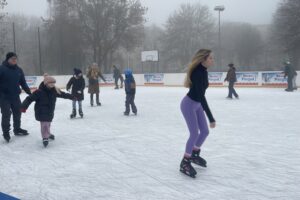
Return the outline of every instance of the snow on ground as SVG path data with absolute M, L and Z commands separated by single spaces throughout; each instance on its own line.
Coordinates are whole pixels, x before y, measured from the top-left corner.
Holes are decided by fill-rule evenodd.
M 138 87 L 136 101 L 138 109 L 138 116 L 123 117 L 125 95 L 123 90 L 113 90 L 113 88 L 101 88 L 101 97 L 102 107 L 90 107 L 88 94 L 83 108 L 86 118 L 70 120 L 71 104 L 70 100 L 58 100 L 55 119 L 52 125 L 52 133 L 56 135 L 56 140 L 45 149 L 42 145 L 39 124 L 34 118 L 33 104 L 22 119 L 23 127 L 30 131 L 30 135 L 22 138 L 13 136 L 9 145 L 0 137 L 0 191 L 27 200 L 96 200 L 100 199 L 153 200 L 203 199 L 208 200 L 249 200 L 271 199 L 276 200 L 300 200 L 300 156 L 300 125 L 299 121 L 300 105 L 300 92 L 287 93 L 280 89 L 237 89 L 241 100 L 226 100 L 227 88 L 210 88 L 207 92 L 208 102 L 217 121 L 217 128 L 212 130 L 202 149 L 202 155 L 208 162 L 208 168 L 195 167 L 198 172 L 196 180 L 179 173 L 179 167 L 188 135 L 188 131 L 179 108 L 180 101 L 188 90 L 181 88 Z

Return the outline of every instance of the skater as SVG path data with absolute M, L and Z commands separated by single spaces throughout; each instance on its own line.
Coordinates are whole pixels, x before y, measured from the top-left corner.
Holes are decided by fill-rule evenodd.
M 180 171 L 185 174 L 194 178 L 197 173 L 191 164 L 191 162 L 206 168 L 207 163 L 200 155 L 201 148 L 207 137 L 209 133 L 208 125 L 204 113 L 206 113 L 210 123 L 210 128 L 215 128 L 216 122 L 209 108 L 205 95 L 206 90 L 209 86 L 207 69 L 213 65 L 213 59 L 211 50 L 201 49 L 196 54 L 193 58 L 191 63 L 189 66 L 185 82 L 185 87 L 189 88 L 189 92 L 183 99 L 181 103 L 181 110 L 184 117 L 189 130 L 190 135 L 188 140 L 186 144 L 185 153 L 180 165 Z
M 28 131 L 21 128 L 21 116 L 20 107 L 21 103 L 20 96 L 21 92 L 20 85 L 26 93 L 30 95 L 31 93 L 30 89 L 27 84 L 25 78 L 23 71 L 17 64 L 17 55 L 13 52 L 8 52 L 5 60 L 0 67 L 0 104 L 2 116 L 2 122 L 1 122 L 3 134 L 4 139 L 8 142 L 11 140 L 10 133 L 10 123 L 11 113 L 13 116 L 13 131 L 16 136 L 24 136 L 28 135 Z
M 82 102 L 84 99 L 85 80 L 84 79 L 82 75 L 82 71 L 79 69 L 74 68 L 74 74 L 72 78 L 68 81 L 66 89 L 69 91 L 72 87 L 71 94 L 76 98 L 72 103 L 72 113 L 70 116 L 71 119 L 75 118 L 77 113 L 76 112 L 76 104 L 78 101 L 78 105 L 79 109 L 78 112 L 80 117 L 83 118 L 82 103 Z
M 137 114 L 137 109 L 134 100 L 135 100 L 136 86 L 135 80 L 132 73 L 132 70 L 128 69 L 125 72 L 125 88 L 126 96 L 125 105 L 126 111 L 125 109 L 124 115 L 128 116 L 130 112 L 130 105 L 132 110 L 132 111 L 136 116 Z
M 295 75 L 295 71 L 293 67 L 292 67 L 290 62 L 288 61 L 285 62 L 284 77 L 286 78 L 287 76 L 288 81 L 287 79 L 288 83 L 288 88 L 284 90 L 288 92 L 293 92 L 294 89 L 293 84 L 293 79 Z
M 99 100 L 99 95 L 100 91 L 99 86 L 99 76 L 105 83 L 106 81 L 101 72 L 97 64 L 98 63 L 93 63 L 93 64 L 89 69 L 87 75 L 88 80 L 89 78 L 89 84 L 88 91 L 90 94 L 90 103 L 92 107 L 94 104 L 94 100 L 93 102 L 94 93 L 96 96 L 96 104 L 97 106 L 101 106 L 101 104 Z
M 70 94 L 62 92 L 57 88 L 55 86 L 56 81 L 53 77 L 49 76 L 45 76 L 44 81 L 34 93 L 26 98 L 23 102 L 21 106 L 21 111 L 25 113 L 28 108 L 33 101 L 35 101 L 35 108 L 34 106 L 35 113 L 35 117 L 37 121 L 40 121 L 41 126 L 41 130 L 42 140 L 44 147 L 48 147 L 47 146 L 49 142 L 49 139 L 54 140 L 55 136 L 54 135 L 50 133 L 50 126 L 52 121 L 54 117 L 55 106 L 57 97 L 58 98 L 62 98 L 67 99 L 74 100 L 74 96 Z
M 233 63 L 231 63 L 227 66 L 229 66 L 229 71 L 228 69 L 227 75 L 224 81 L 228 81 L 229 83 L 228 90 L 229 88 L 229 93 L 227 97 L 228 99 L 232 99 L 232 95 L 233 95 L 238 99 L 239 97 L 234 88 L 234 85 L 237 80 L 236 75 L 236 68 L 235 68 Z
M 123 88 L 123 84 L 124 80 L 122 75 L 119 69 L 114 65 L 113 66 L 113 77 L 115 80 L 115 89 L 119 89 L 118 82 L 119 78 L 121 82 L 121 84 L 120 88 Z
M 294 68 L 294 72 L 293 83 L 293 90 L 297 90 L 298 89 L 297 84 L 297 72 Z

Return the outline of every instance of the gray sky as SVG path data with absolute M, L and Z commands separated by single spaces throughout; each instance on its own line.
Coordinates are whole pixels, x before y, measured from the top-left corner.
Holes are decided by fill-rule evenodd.
M 235 21 L 246 22 L 254 24 L 267 24 L 271 23 L 272 17 L 276 10 L 278 3 L 282 0 L 141 0 L 142 4 L 148 8 L 148 12 L 146 17 L 149 24 L 155 23 L 160 25 L 164 24 L 170 14 L 176 9 L 183 3 L 188 2 L 194 3 L 195 2 L 199 2 L 203 4 L 208 6 L 213 11 L 214 5 L 224 5 L 226 9 L 222 14 L 222 19 L 226 21 Z M 19 13 L 29 15 L 42 16 L 46 16 L 47 5 L 46 0 L 8 0 L 8 5 L 5 10 L 6 12 L 11 13 Z M 213 12 L 215 17 L 217 17 L 217 12 Z

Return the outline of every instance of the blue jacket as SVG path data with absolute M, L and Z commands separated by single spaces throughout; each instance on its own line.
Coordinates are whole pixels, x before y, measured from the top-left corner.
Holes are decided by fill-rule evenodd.
M 11 65 L 6 61 L 4 61 L 0 67 L 0 97 L 9 100 L 13 100 L 17 98 L 19 98 L 19 96 L 21 92 L 20 85 L 24 91 L 28 94 L 31 94 L 30 88 L 28 86 L 26 82 L 23 70 L 17 65 Z
M 128 75 L 125 75 L 125 90 L 126 94 L 135 94 L 136 92 L 136 86 L 134 78 L 132 74 Z

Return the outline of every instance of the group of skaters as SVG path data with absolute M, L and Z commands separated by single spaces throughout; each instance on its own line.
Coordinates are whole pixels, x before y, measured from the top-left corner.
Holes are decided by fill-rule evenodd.
M 26 82 L 24 72 L 18 65 L 18 56 L 13 52 L 8 52 L 0 68 L 0 105 L 2 117 L 1 124 L 4 140 L 9 142 L 11 138 L 10 132 L 11 128 L 10 121 L 11 115 L 13 115 L 13 132 L 15 136 L 26 136 L 29 134 L 27 130 L 21 128 L 21 113 L 25 113 L 31 103 L 35 102 L 34 109 L 35 115 L 35 119 L 40 122 L 42 141 L 44 148 L 48 146 L 50 140 L 55 140 L 55 136 L 50 132 L 51 122 L 53 121 L 57 97 L 58 98 L 68 99 L 72 101 L 72 112 L 70 116 L 71 118 L 75 118 L 77 114 L 77 104 L 78 106 L 78 113 L 81 118 L 83 117 L 82 101 L 84 100 L 85 81 L 81 70 L 75 68 L 73 76 L 67 83 L 66 88 L 70 93 L 64 92 L 56 87 L 56 79 L 48 74 L 44 74 L 44 78 L 37 89 L 32 93 Z M 101 106 L 99 99 L 99 95 L 100 91 L 99 86 L 99 78 L 101 78 L 105 83 L 106 81 L 97 64 L 93 63 L 91 67 L 88 68 L 86 76 L 87 76 L 89 85 L 87 90 L 90 94 L 90 105 L 94 106 L 94 94 L 96 97 L 96 105 Z M 135 97 L 136 87 L 135 80 L 131 69 L 125 69 L 125 89 L 126 95 L 124 115 L 128 116 L 130 113 L 130 105 L 132 110 L 133 114 L 137 115 L 137 109 L 134 101 Z M 21 87 L 28 95 L 22 103 L 20 97 L 21 91 Z M 120 72 L 119 78 L 122 76 Z

